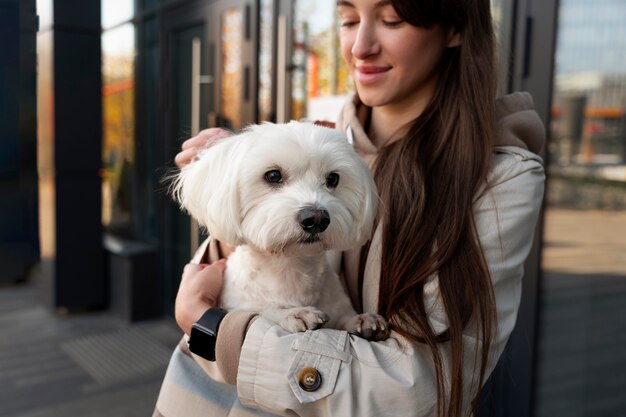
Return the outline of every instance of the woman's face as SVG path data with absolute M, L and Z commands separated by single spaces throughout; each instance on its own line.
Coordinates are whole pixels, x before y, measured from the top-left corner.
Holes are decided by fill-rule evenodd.
M 342 53 L 352 74 L 360 98 L 364 104 L 373 107 L 385 107 L 403 109 L 419 107 L 423 109 L 434 93 L 438 77 L 436 70 L 443 53 L 448 46 L 452 46 L 457 40 L 448 35 L 440 25 L 433 25 L 430 29 L 413 26 L 401 19 L 389 1 L 379 0 L 339 0 L 338 7 L 341 27 L 340 34 Z

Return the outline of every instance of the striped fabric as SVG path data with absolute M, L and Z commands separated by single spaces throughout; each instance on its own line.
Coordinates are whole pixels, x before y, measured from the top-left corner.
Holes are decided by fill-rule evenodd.
M 217 382 L 210 379 L 198 364 L 192 358 L 185 341 L 181 340 L 180 344 L 175 350 L 170 361 L 157 402 L 153 417 L 250 417 L 265 416 L 269 417 L 274 415 L 244 407 L 240 402 L 237 395 L 236 386 Z

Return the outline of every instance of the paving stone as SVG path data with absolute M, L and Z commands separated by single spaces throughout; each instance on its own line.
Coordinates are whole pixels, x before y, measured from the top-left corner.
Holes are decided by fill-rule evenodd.
M 151 415 L 169 357 L 182 334 L 172 319 L 166 319 L 130 324 L 106 312 L 96 312 L 71 315 L 55 315 L 40 304 L 33 284 L 0 287 L 0 388 L 0 417 L 135 417 Z

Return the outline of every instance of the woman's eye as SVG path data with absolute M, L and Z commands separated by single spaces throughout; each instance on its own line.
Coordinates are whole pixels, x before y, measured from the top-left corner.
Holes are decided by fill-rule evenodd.
M 383 20 L 383 24 L 388 27 L 395 27 L 399 26 L 405 22 L 402 20 Z
M 277 184 L 282 183 L 283 179 L 282 175 L 280 171 L 281 170 L 270 170 L 264 174 L 264 178 L 267 183 L 273 184 Z
M 336 188 L 339 182 L 340 177 L 338 173 L 332 172 L 326 177 L 326 186 L 331 189 Z
M 351 21 L 342 21 L 341 23 L 341 27 L 352 27 L 354 26 L 359 22 L 350 20 Z

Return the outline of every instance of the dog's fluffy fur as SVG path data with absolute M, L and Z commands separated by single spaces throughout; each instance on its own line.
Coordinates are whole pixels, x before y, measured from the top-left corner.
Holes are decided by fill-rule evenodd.
M 200 153 L 197 160 L 182 168 L 173 185 L 173 194 L 180 204 L 207 229 L 212 237 L 237 247 L 228 259 L 220 302 L 225 309 L 255 311 L 293 332 L 317 328 L 324 325 L 345 330 L 369 339 L 379 340 L 388 337 L 388 325 L 381 316 L 374 314 L 356 314 L 339 278 L 327 261 L 326 252 L 360 247 L 370 238 L 376 210 L 377 197 L 371 173 L 342 135 L 334 130 L 307 123 L 292 122 L 288 124 L 265 124 L 251 126 L 238 135 L 223 140 Z

